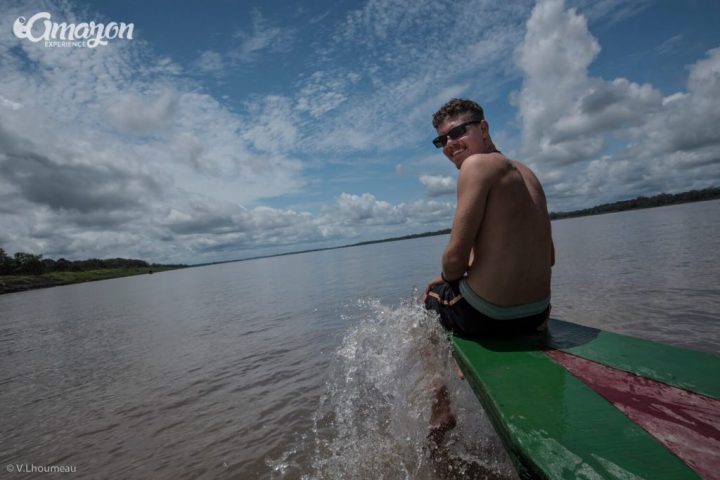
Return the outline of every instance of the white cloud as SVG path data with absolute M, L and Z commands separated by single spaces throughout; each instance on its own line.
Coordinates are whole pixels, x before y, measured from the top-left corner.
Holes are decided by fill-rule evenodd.
M 224 69 L 224 62 L 221 54 L 215 51 L 207 50 L 202 52 L 196 62 L 197 67 L 202 71 L 207 73 L 214 74 L 221 73 Z
M 0 105 L 5 108 L 8 108 L 12 110 L 18 110 L 22 108 L 22 104 L 7 99 L 1 96 L 0 97 Z
M 714 48 L 707 53 L 708 58 L 699 61 L 690 68 L 690 72 L 688 86 L 690 92 L 699 96 L 718 99 L 717 95 L 720 90 L 720 48 Z
M 654 193 L 681 188 L 701 188 L 714 185 L 720 176 L 720 135 L 715 127 L 720 119 L 720 49 L 711 50 L 706 57 L 689 68 L 688 90 L 663 97 L 659 90 L 649 84 L 638 84 L 623 78 L 608 80 L 588 76 L 588 68 L 600 50 L 599 44 L 589 31 L 585 19 L 572 9 L 566 10 L 563 0 L 541 0 L 536 6 L 527 24 L 527 32 L 516 58 L 524 75 L 522 89 L 515 97 L 522 126 L 522 156 L 541 173 L 551 204 L 555 201 L 564 209 L 645 193 Z
M 684 35 L 680 34 L 671 37 L 666 40 L 655 49 L 659 52 L 664 55 L 674 53 L 679 51 L 681 45 L 684 40 Z
M 523 129 L 523 152 L 531 162 L 540 161 L 563 164 L 585 159 L 599 152 L 602 144 L 595 139 L 576 138 L 557 141 L 553 135 L 557 122 L 567 116 L 587 88 L 588 81 L 587 68 L 600 50 L 600 46 L 588 31 L 585 19 L 572 10 L 566 12 L 563 0 L 545 0 L 538 2 L 528 22 L 524 41 L 517 54 L 518 64 L 524 74 L 522 90 L 516 98 Z
M 243 112 L 234 112 L 186 79 L 176 76 L 183 71 L 171 59 L 157 58 L 142 40 L 127 45 L 113 44 L 97 49 L 49 48 L 3 35 L 0 39 L 0 75 L 4 79 L 0 113 L 0 229 L 4 248 L 10 252 L 30 249 L 52 256 L 76 257 L 104 251 L 106 255 L 137 255 L 153 260 L 194 261 L 194 254 L 171 242 L 178 234 L 208 227 L 202 237 L 236 235 L 237 249 L 258 246 L 243 229 L 264 229 L 268 223 L 250 221 L 262 217 L 261 212 L 249 219 L 240 204 L 256 204 L 261 200 L 299 191 L 304 182 L 301 162 L 288 154 L 298 137 L 290 101 L 274 96 L 260 97 Z M 53 18 L 73 20 L 70 3 L 53 8 Z M 16 18 L 19 7 L 3 8 L 2 18 Z M 196 198 L 196 204 L 185 204 L 185 198 Z M 248 243 L 241 243 L 241 233 L 246 235 Z
M 298 130 L 295 124 L 296 122 L 290 99 L 281 96 L 269 95 L 250 105 L 249 114 L 253 117 L 252 126 L 245 127 L 243 134 L 244 139 L 256 149 L 265 152 L 277 153 L 289 151 L 294 147 L 298 138 Z
M 159 223 L 173 244 L 189 246 L 201 258 L 208 260 L 225 255 L 229 252 L 276 252 L 305 243 L 315 242 L 321 245 L 339 241 L 351 242 L 373 240 L 412 233 L 411 228 L 419 228 L 424 231 L 449 227 L 454 209 L 452 204 L 434 201 L 418 201 L 410 203 L 390 204 L 368 193 L 357 195 L 343 193 L 337 198 L 335 203 L 326 205 L 319 214 L 263 207 L 244 209 L 232 204 L 226 204 L 198 195 L 191 195 L 177 199 L 173 208 L 165 212 L 163 221 Z
M 649 115 L 661 109 L 663 98 L 659 91 L 648 84 L 639 85 L 624 79 L 616 79 L 610 82 L 598 80 L 588 80 L 585 90 L 566 114 L 557 120 L 549 133 L 553 143 L 589 135 L 596 135 L 642 123 Z
M 338 199 L 337 205 L 337 209 L 340 214 L 336 216 L 345 224 L 367 223 L 371 223 L 393 224 L 402 223 L 407 219 L 401 214 L 400 207 L 392 205 L 386 202 L 377 200 L 372 194 L 366 193 L 359 195 L 355 195 L 342 193 Z
M 336 108 L 347 100 L 347 89 L 360 78 L 357 74 L 349 73 L 330 74 L 324 71 L 317 71 L 311 75 L 297 95 L 296 109 L 301 112 L 308 112 L 312 117 L 316 118 Z
M 378 199 L 370 193 L 365 193 L 358 195 L 343 193 L 338 198 L 336 204 L 325 207 L 323 214 L 318 217 L 323 225 L 333 225 L 354 228 L 365 226 L 423 225 L 432 224 L 449 225 L 454 211 L 454 205 L 445 202 L 429 201 L 417 201 L 409 203 L 392 204 Z
M 242 62 L 253 62 L 259 59 L 261 52 L 285 52 L 291 49 L 294 33 L 291 28 L 274 26 L 261 14 L 259 10 L 254 10 L 252 16 L 252 29 L 249 31 L 241 31 L 236 34 L 236 38 L 239 39 L 239 43 L 235 48 L 231 50 L 229 55 L 233 58 Z
M 598 22 L 602 20 L 610 25 L 614 25 L 637 15 L 648 8 L 652 5 L 652 0 L 571 0 L 570 5 L 575 6 L 592 22 Z
M 671 95 L 663 103 L 662 109 L 648 116 L 646 122 L 630 131 L 634 142 L 628 150 L 626 156 L 640 158 L 650 166 L 650 177 L 656 179 L 666 178 L 670 175 L 687 179 L 686 183 L 708 187 L 715 185 L 720 177 L 720 134 L 716 127 L 720 122 L 720 47 L 707 52 L 707 56 L 689 67 L 688 92 Z
M 108 98 L 108 112 L 113 123 L 124 132 L 138 134 L 150 134 L 170 127 L 174 119 L 177 108 L 178 98 L 177 93 L 170 90 L 166 90 L 160 93 L 152 95 L 141 95 L 134 93 L 121 93 Z
M 439 2 L 435 0 L 423 0 L 413 3 L 413 8 L 395 0 L 372 0 L 351 11 L 337 28 L 333 44 L 323 53 L 326 58 L 350 57 L 359 68 L 351 72 L 359 76 L 353 85 L 353 94 L 334 87 L 331 91 L 344 97 L 340 108 L 331 102 L 320 104 L 335 108 L 326 111 L 327 127 L 309 133 L 308 143 L 330 152 L 371 149 L 392 150 L 402 145 L 414 145 L 432 138 L 431 116 L 436 109 L 453 96 L 482 94 L 485 101 L 499 95 L 509 76 L 513 76 L 512 52 L 523 36 L 522 24 L 529 10 L 528 5 L 515 2 L 501 4 L 478 0 L 463 2 Z M 448 54 L 448 46 L 452 46 L 452 54 Z M 340 97 L 327 98 L 339 101 Z
M 452 177 L 442 176 L 437 176 L 423 175 L 418 178 L 425 188 L 428 194 L 432 197 L 453 194 L 455 193 L 456 183 Z

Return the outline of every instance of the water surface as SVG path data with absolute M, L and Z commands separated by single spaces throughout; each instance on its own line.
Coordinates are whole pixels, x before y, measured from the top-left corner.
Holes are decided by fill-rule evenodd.
M 471 477 L 514 478 L 514 474 L 499 442 L 466 382 L 459 381 L 448 364 L 448 353 L 434 319 L 415 304 L 412 298 L 439 269 L 439 259 L 448 236 L 433 237 L 181 270 L 0 296 L 0 413 L 4 427 L 0 445 L 0 464 L 71 465 L 78 469 L 73 478 L 400 478 L 437 478 L 428 456 L 426 437 L 431 401 L 429 384 L 439 379 L 448 383 L 459 425 L 447 439 L 448 462 Z M 558 260 L 553 275 L 553 315 L 561 319 L 720 354 L 720 202 L 715 201 L 552 222 Z

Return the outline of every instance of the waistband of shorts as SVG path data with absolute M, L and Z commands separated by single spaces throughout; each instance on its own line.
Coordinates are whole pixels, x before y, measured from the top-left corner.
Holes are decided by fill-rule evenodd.
M 478 295 L 467 283 L 466 279 L 462 278 L 459 283 L 459 290 L 463 297 L 474 309 L 488 317 L 499 320 L 509 320 L 532 316 L 543 312 L 550 306 L 550 296 L 544 299 L 533 303 L 507 307 L 499 306 L 487 301 Z

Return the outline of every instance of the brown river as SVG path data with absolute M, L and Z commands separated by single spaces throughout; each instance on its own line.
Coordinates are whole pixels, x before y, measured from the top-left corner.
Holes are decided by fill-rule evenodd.
M 436 378 L 446 380 L 459 425 L 445 439 L 446 461 L 453 478 L 516 478 L 505 452 L 467 383 L 458 379 L 449 365 L 447 345 L 431 341 L 438 325 L 412 300 L 437 269 L 447 236 L 433 237 L 217 265 L 0 296 L 0 478 L 147 479 L 438 479 L 428 453 L 426 440 L 431 400 L 429 384 Z M 558 261 L 553 273 L 553 317 L 720 355 L 720 200 L 552 222 Z M 47 473 L 51 467 L 71 469 L 66 473 Z

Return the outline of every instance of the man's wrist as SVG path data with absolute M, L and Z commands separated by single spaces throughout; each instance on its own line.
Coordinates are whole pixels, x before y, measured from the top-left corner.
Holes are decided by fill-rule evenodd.
M 440 275 L 443 281 L 447 283 L 454 282 L 459 280 L 463 277 L 461 276 L 460 278 L 453 280 L 448 279 L 445 275 L 443 271 L 442 270 Z

